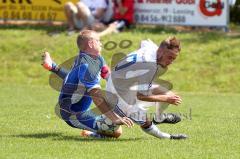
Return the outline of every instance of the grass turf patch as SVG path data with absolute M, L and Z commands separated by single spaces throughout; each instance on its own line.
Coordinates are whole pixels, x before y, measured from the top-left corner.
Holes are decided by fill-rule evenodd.
M 184 120 L 180 123 L 175 125 L 160 125 L 161 130 L 171 133 L 186 133 L 191 137 L 185 141 L 160 140 L 145 134 L 136 126 L 131 129 L 124 127 L 124 134 L 118 140 L 110 139 L 104 140 L 88 139 L 80 137 L 80 130 L 71 128 L 55 115 L 54 108 L 59 94 L 48 86 L 48 73 L 40 66 L 41 53 L 46 50 L 50 52 L 56 61 L 60 63 L 76 55 L 77 47 L 75 43 L 77 35 L 67 36 L 62 28 L 28 27 L 0 27 L 0 58 L 1 62 L 0 73 L 0 108 L 0 138 L 0 158 L 124 158 L 221 158 L 240 158 L 239 153 L 240 145 L 238 141 L 240 122 L 239 113 L 240 82 L 239 61 L 240 41 L 239 34 L 232 36 L 224 33 L 214 32 L 184 32 L 166 28 L 157 27 L 151 28 L 137 27 L 123 33 L 104 37 L 102 41 L 104 48 L 102 54 L 110 66 L 113 55 L 120 52 L 128 53 L 138 48 L 140 40 L 149 38 L 157 43 L 169 36 L 176 35 L 182 42 L 182 51 L 179 57 L 162 78 L 172 82 L 175 90 L 179 91 L 183 99 L 183 103 L 179 108 L 172 106 L 167 111 L 181 114 Z M 128 48 L 120 48 L 119 44 L 124 40 L 129 40 L 133 42 Z M 107 50 L 106 45 L 109 41 L 113 41 L 118 45 L 113 50 Z
M 163 78 L 170 81 L 174 84 L 174 88 L 179 91 L 199 91 L 203 92 L 211 90 L 211 92 L 236 92 L 240 93 L 240 72 L 238 71 L 240 67 L 239 63 L 240 41 L 239 35 L 233 36 L 220 32 L 183 32 L 159 27 L 151 28 L 138 27 L 120 34 L 110 35 L 102 38 L 103 48 L 102 54 L 109 65 L 111 65 L 112 57 L 121 52 L 126 54 L 138 48 L 141 40 L 150 38 L 151 39 L 158 44 L 164 39 L 169 36 L 175 36 L 181 40 L 182 44 L 182 50 L 180 56 L 170 68 Z M 40 85 L 48 83 L 47 79 L 48 73 L 45 72 L 40 65 L 41 61 L 41 53 L 44 51 L 49 51 L 56 62 L 60 64 L 68 59 L 77 55 L 78 51 L 76 44 L 76 40 L 77 34 L 69 36 L 59 28 L 29 27 L 24 29 L 21 27 L 0 27 L 0 60 L 2 61 L 0 71 L 0 82 L 8 82 L 22 84 Z M 120 48 L 120 43 L 124 40 L 130 40 L 132 44 L 125 48 Z M 113 41 L 117 45 L 113 49 L 109 49 L 110 45 L 107 47 L 108 41 Z M 59 31 L 59 33 L 53 36 L 49 33 Z M 191 81 L 191 84 L 190 84 L 185 81 Z
M 148 135 L 142 132 L 136 124 L 132 129 L 123 127 L 124 134 L 118 139 L 110 139 L 102 140 L 80 137 L 80 130 L 71 128 L 55 115 L 54 111 L 54 107 L 57 101 L 57 97 L 58 93 L 53 91 L 49 86 L 4 85 L 0 84 L 1 88 L 0 94 L 1 102 L 0 120 L 1 126 L 0 132 L 1 140 L 0 144 L 1 148 L 0 152 L 0 156 L 4 158 L 133 158 L 163 158 L 239 158 L 239 149 L 240 145 L 238 141 L 239 137 L 240 120 L 238 112 L 240 111 L 239 102 L 240 94 L 224 94 L 192 93 L 180 93 L 183 98 L 183 103 L 180 107 L 170 106 L 168 111 L 181 114 L 183 119 L 181 123 L 174 125 L 160 125 L 161 130 L 171 133 L 184 133 L 188 134 L 190 138 L 184 141 L 161 140 Z

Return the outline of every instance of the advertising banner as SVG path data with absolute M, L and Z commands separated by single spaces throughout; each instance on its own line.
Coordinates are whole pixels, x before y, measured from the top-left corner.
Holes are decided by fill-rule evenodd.
M 22 20 L 51 21 L 67 21 L 65 20 L 64 9 L 64 5 L 68 0 L 0 0 L 0 19 L 5 20 Z M 74 3 L 80 1 L 78 0 L 70 0 Z
M 229 7 L 228 0 L 135 0 L 135 17 L 136 23 L 141 24 L 151 24 L 170 25 L 193 26 L 214 26 L 227 27 L 229 19 Z M 43 21 L 66 21 L 64 13 L 64 5 L 68 0 L 0 0 L 0 20 L 20 20 Z M 70 0 L 74 3 L 78 2 L 80 0 Z
M 154 24 L 173 25 L 194 26 L 218 26 L 225 27 L 228 25 L 229 15 L 229 7 L 228 0 L 135 0 L 135 18 L 137 23 L 144 24 Z

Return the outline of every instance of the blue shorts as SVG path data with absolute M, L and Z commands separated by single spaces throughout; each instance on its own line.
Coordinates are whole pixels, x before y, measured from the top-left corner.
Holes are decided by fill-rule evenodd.
M 70 126 L 75 128 L 88 130 L 93 132 L 97 132 L 112 133 L 116 130 L 117 130 L 119 126 L 112 123 L 112 121 L 102 114 L 96 112 L 99 112 L 97 108 L 90 109 L 90 107 L 92 103 L 92 98 L 89 96 L 83 96 L 80 101 L 76 103 L 71 105 L 70 108 L 66 107 L 65 108 L 63 104 L 60 107 L 58 103 L 58 109 L 60 109 L 60 117 Z M 65 102 L 62 103 L 66 103 L 66 100 Z

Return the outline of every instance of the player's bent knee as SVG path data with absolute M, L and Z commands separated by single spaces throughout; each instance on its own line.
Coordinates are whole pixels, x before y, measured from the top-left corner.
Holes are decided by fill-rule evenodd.
M 78 14 L 85 16 L 87 16 L 89 13 L 90 12 L 87 6 L 81 2 L 78 2 L 76 6 L 77 8 Z
M 85 3 L 79 2 L 76 4 L 77 9 L 79 10 L 83 10 L 88 7 L 84 4 Z
M 98 133 L 108 137 L 115 138 L 116 138 L 120 137 L 122 133 L 122 129 L 120 125 L 118 128 L 119 129 L 114 130 L 116 131 L 110 132 L 100 132 L 102 131 L 98 132 Z
M 121 126 L 113 133 L 113 137 L 116 138 L 120 137 L 122 134 L 122 127 Z
M 66 9 L 70 9 L 75 6 L 74 5 L 72 2 L 67 2 L 66 4 L 65 2 L 64 8 Z
M 71 2 L 69 2 L 65 4 L 64 7 L 65 12 L 68 14 L 76 13 L 77 11 L 77 7 Z

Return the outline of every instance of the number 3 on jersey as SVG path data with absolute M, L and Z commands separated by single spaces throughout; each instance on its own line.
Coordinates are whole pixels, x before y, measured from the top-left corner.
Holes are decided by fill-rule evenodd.
M 116 67 L 115 66 L 115 71 L 117 71 L 121 69 L 125 68 L 135 63 L 136 63 L 137 58 L 137 54 L 132 54 L 126 57 L 118 63 Z

